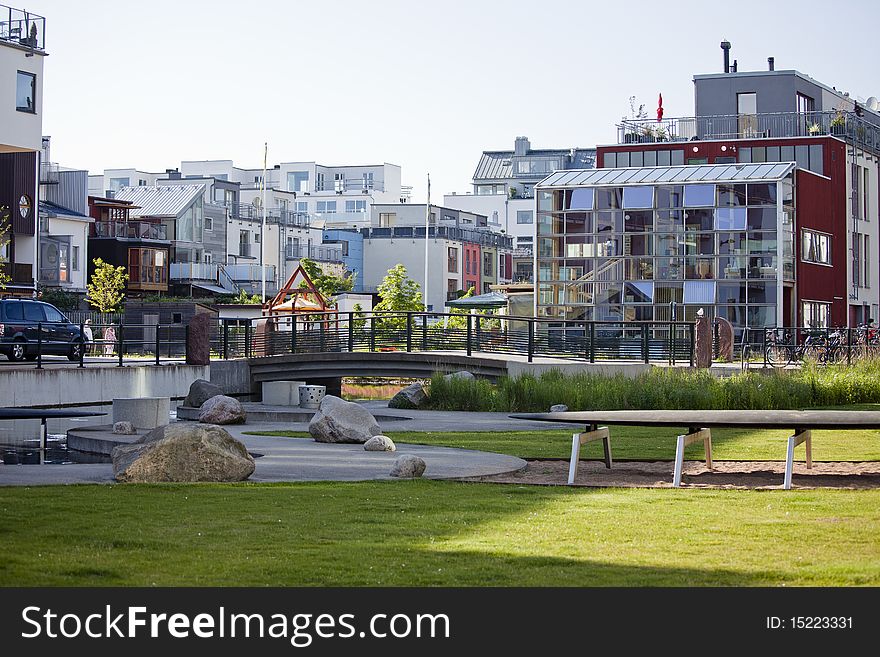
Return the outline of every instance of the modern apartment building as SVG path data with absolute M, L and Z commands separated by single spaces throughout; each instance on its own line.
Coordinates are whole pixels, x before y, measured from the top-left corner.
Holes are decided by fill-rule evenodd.
M 1 265 L 11 280 L 4 290 L 5 294 L 31 295 L 35 292 L 39 257 L 38 211 L 40 168 L 40 152 L 42 147 L 43 75 L 46 19 L 21 9 L 0 5 L 0 207 L 6 207 L 9 215 L 8 243 L 0 247 Z
M 427 247 L 428 269 L 428 284 L 426 304 L 430 310 L 442 312 L 446 301 L 456 298 L 472 286 L 478 294 L 489 290 L 490 285 L 510 281 L 513 241 L 511 237 L 490 231 L 486 216 L 445 207 L 432 205 L 430 209 L 430 230 Z M 426 204 L 407 204 L 373 205 L 371 226 L 359 230 L 363 243 L 363 290 L 374 293 L 390 268 L 402 263 L 407 269 L 409 276 L 424 288 L 426 248 L 425 240 Z
M 448 194 L 444 196 L 444 205 L 485 215 L 491 230 L 512 236 L 515 241 L 513 256 L 513 271 L 507 275 L 517 281 L 533 281 L 533 248 L 535 233 L 535 208 L 534 185 L 548 174 L 558 170 L 581 169 L 593 168 L 595 161 L 595 149 L 532 149 L 527 137 L 516 137 L 513 150 L 483 151 L 473 176 L 473 191 L 467 194 Z
M 562 318 L 629 319 L 692 319 L 698 311 L 729 319 L 738 329 L 771 326 L 854 326 L 878 316 L 878 261 L 880 118 L 872 101 L 857 105 L 848 96 L 795 71 L 774 71 L 738 73 L 726 63 L 726 73 L 694 76 L 697 116 L 623 122 L 619 127 L 618 144 L 598 147 L 599 170 L 553 174 L 539 184 L 538 314 Z

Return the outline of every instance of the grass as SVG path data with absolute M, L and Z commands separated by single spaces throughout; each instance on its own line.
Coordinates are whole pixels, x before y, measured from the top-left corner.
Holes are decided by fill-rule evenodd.
M 428 431 L 386 432 L 395 442 L 462 448 L 501 453 L 528 459 L 551 458 L 570 458 L 571 432 L 567 430 L 548 429 L 544 430 L 499 432 L 432 432 Z M 747 461 L 752 460 L 784 460 L 787 439 L 791 432 L 772 430 L 713 429 L 712 433 L 713 445 L 713 459 Z M 611 429 L 613 456 L 618 459 L 647 460 L 673 460 L 675 452 L 675 435 L 685 432 L 686 427 L 674 428 L 615 426 Z M 880 431 L 864 430 L 833 431 L 829 430 L 813 431 L 813 458 L 817 461 L 880 461 Z M 582 448 L 580 458 L 600 458 L 602 449 L 599 442 Z M 308 433 L 293 431 L 271 431 L 250 434 L 302 438 L 309 438 Z M 686 448 L 686 458 L 702 458 L 703 448 L 701 442 Z M 840 410 L 880 410 L 880 405 L 852 405 L 836 408 Z M 796 448 L 796 458 L 804 458 L 804 445 Z
M 611 376 L 585 373 L 565 375 L 558 371 L 550 371 L 537 376 L 527 374 L 514 378 L 502 378 L 496 386 L 484 380 L 445 379 L 435 374 L 430 387 L 430 406 L 439 410 L 526 412 L 546 412 L 552 404 L 565 404 L 572 410 L 659 409 L 793 409 L 851 404 L 880 403 L 880 360 L 861 360 L 854 365 L 821 367 L 809 364 L 798 370 L 773 370 L 766 373 L 747 371 L 727 377 L 717 377 L 705 370 L 655 367 L 633 378 L 622 374 Z
M 137 486 L 133 485 L 0 488 L 0 538 L 5 554 L 0 563 L 0 586 L 173 586 L 177 585 L 290 586 L 575 586 L 880 585 L 880 491 L 753 491 L 574 489 L 421 481 L 404 482 Z

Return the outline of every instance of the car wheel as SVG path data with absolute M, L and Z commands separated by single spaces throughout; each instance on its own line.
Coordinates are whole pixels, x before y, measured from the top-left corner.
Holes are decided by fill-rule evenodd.
M 76 340 L 71 346 L 70 350 L 68 354 L 68 359 L 71 361 L 79 361 L 82 348 L 82 343 Z
M 8 354 L 9 361 L 19 362 L 24 361 L 26 354 L 26 344 L 22 341 L 17 341 L 12 344 Z

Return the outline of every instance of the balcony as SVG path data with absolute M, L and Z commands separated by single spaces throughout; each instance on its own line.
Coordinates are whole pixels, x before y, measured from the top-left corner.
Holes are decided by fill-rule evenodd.
M 530 246 L 519 246 L 514 249 L 512 254 L 513 258 L 533 258 L 533 248 Z
M 171 263 L 170 268 L 170 279 L 177 281 L 218 281 L 218 265 L 213 263 Z
M 163 224 L 133 221 L 125 222 L 103 221 L 97 221 L 94 225 L 96 238 L 103 238 L 156 240 L 167 241 L 166 228 Z
M 231 279 L 237 283 L 243 282 L 250 283 L 261 282 L 262 278 L 261 266 L 257 264 L 230 264 L 223 267 Z M 265 269 L 267 285 L 271 284 L 274 285 L 276 278 L 274 265 L 262 265 Z
M 294 212 L 277 208 L 266 208 L 266 224 L 281 225 L 297 228 L 308 228 L 310 224 L 310 216 L 306 213 Z M 250 221 L 255 222 L 261 222 L 263 218 L 263 214 L 262 209 L 252 204 L 243 203 L 229 204 L 230 212 L 230 218 Z
M 472 243 L 487 247 L 492 247 L 504 250 L 513 250 L 513 237 L 496 233 L 471 229 L 458 228 L 451 226 L 432 226 L 430 232 L 430 239 L 445 239 Z M 425 226 L 397 226 L 385 228 L 363 228 L 361 232 L 365 239 L 425 239 Z
M 666 118 L 659 122 L 651 119 L 637 120 L 627 119 L 618 124 L 618 144 L 668 142 L 684 142 L 694 140 L 770 139 L 793 137 L 824 136 L 828 135 L 837 137 L 862 148 L 880 152 L 880 126 L 871 123 L 850 112 L 827 111 L 829 112 L 778 113 Z
M 285 256 L 286 260 L 299 260 L 303 258 L 307 258 L 319 262 L 331 262 L 335 263 L 342 262 L 342 249 L 341 245 L 335 245 L 327 244 L 309 247 L 301 245 L 288 244 L 285 248 Z
M 45 18 L 36 14 L 0 4 L 0 41 L 31 48 L 42 51 L 45 49 Z
M 59 173 L 60 169 L 58 163 L 46 162 L 40 162 L 40 184 L 56 185 L 59 184 L 60 175 Z

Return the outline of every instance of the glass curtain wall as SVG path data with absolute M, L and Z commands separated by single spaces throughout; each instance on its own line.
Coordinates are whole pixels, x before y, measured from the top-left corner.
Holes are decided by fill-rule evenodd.
M 793 278 L 793 186 L 790 180 L 774 182 L 586 187 L 539 192 L 537 224 L 538 313 L 541 317 L 575 320 L 630 321 L 641 320 L 694 320 L 700 308 L 709 317 L 725 317 L 738 328 L 776 325 L 780 270 L 779 255 L 781 250 L 786 279 Z M 783 207 L 783 221 L 778 221 L 778 206 Z

